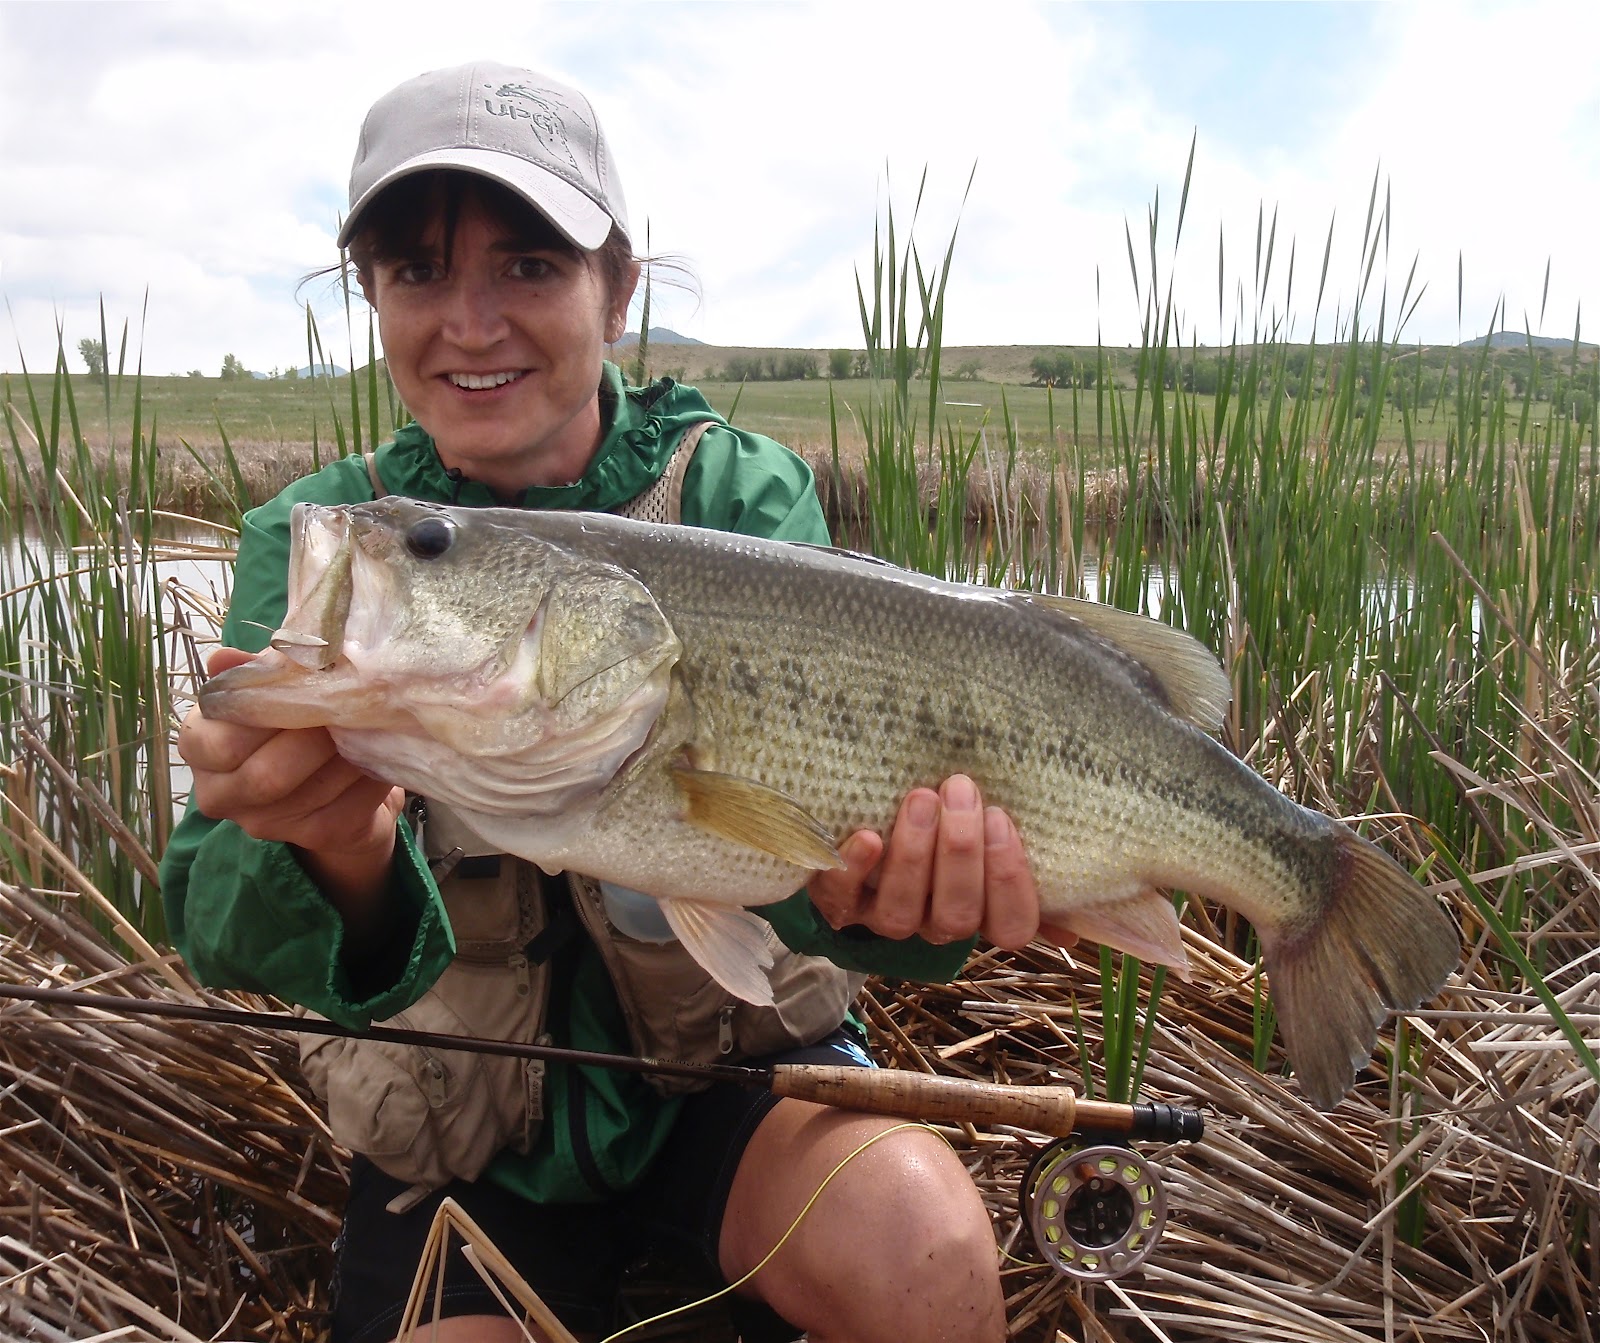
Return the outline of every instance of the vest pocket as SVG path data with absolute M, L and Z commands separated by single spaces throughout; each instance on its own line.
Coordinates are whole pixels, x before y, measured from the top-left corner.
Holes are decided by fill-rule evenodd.
M 530 1065 L 522 1060 L 364 1040 L 331 1038 L 312 1038 L 302 1047 L 302 1067 L 327 1106 L 329 1126 L 337 1142 L 363 1154 L 393 1178 L 435 1189 L 453 1178 L 475 1179 L 498 1151 L 509 1144 L 525 1147 L 532 1137 L 525 1116 L 523 1071 Z M 468 1034 L 466 1021 L 433 991 L 386 1023 L 400 1028 L 455 1034 Z
M 361 1154 L 394 1178 L 433 1190 L 456 1178 L 474 1180 L 501 1149 L 528 1152 L 543 1123 L 545 1063 L 535 1060 L 350 1038 L 307 1037 L 301 1039 L 302 1070 L 325 1106 L 334 1140 Z M 440 884 L 457 943 L 457 954 L 438 979 L 415 1003 L 383 1024 L 406 1029 L 525 1043 L 542 1042 L 549 989 L 549 966 L 532 964 L 524 949 L 545 923 L 536 877 L 528 866 L 508 859 L 480 878 L 456 873 Z
M 643 1056 L 693 1063 L 738 1062 L 814 1042 L 839 1027 L 866 977 L 842 969 L 825 960 L 791 952 L 769 926 L 764 933 L 775 963 L 769 973 L 776 1001 L 775 1007 L 760 1007 L 737 1000 L 709 976 L 680 942 L 641 941 L 627 936 L 606 918 L 599 884 L 592 879 L 568 873 L 575 901 L 606 961 L 626 1017 L 635 1050 Z M 703 1089 L 708 1084 L 698 1080 L 649 1076 L 649 1085 L 666 1096 Z

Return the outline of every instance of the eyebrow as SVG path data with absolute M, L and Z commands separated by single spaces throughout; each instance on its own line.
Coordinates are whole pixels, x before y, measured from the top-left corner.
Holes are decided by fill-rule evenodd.
M 490 244 L 490 250 L 502 254 L 538 251 L 553 251 L 571 255 L 574 249 L 557 235 L 527 235 L 521 238 L 511 238 Z
M 500 257 L 534 252 L 553 252 L 567 256 L 576 256 L 580 253 L 558 235 L 552 233 L 545 235 L 526 235 L 506 238 L 489 244 L 489 250 Z M 442 240 L 432 241 L 419 238 L 410 245 L 397 251 L 392 257 L 373 259 L 378 262 L 401 263 L 425 257 L 434 257 L 444 260 Z

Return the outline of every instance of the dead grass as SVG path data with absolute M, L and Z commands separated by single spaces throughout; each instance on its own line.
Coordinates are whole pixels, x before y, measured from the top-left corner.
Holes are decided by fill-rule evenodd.
M 1039 1265 L 1018 1217 L 1019 1181 L 1039 1141 L 1021 1133 L 946 1130 L 982 1188 L 1003 1252 L 1012 1336 L 1032 1343 L 1205 1341 L 1595 1343 L 1600 1272 L 1600 1091 L 1539 987 L 1590 1041 L 1600 1033 L 1600 783 L 1562 748 L 1569 724 L 1529 717 L 1522 752 L 1493 777 L 1459 774 L 1464 806 L 1488 799 L 1524 858 L 1500 866 L 1491 841 L 1470 877 L 1487 893 L 1537 884 L 1551 912 L 1541 926 L 1515 930 L 1518 947 L 1543 968 L 1542 986 L 1521 977 L 1460 887 L 1440 878 L 1434 888 L 1462 924 L 1464 961 L 1439 998 L 1383 1040 L 1379 1061 L 1331 1115 L 1307 1107 L 1275 1046 L 1260 1073 L 1250 1063 L 1256 980 L 1230 925 L 1193 906 L 1185 921 L 1193 980 L 1165 987 L 1141 1098 L 1203 1107 L 1209 1129 L 1201 1144 L 1147 1152 L 1165 1171 L 1170 1198 L 1167 1233 L 1143 1270 L 1116 1283 L 1084 1288 Z M 0 1339 L 253 1339 L 308 1343 L 323 1336 L 327 1272 L 347 1168 L 297 1072 L 294 1040 L 278 1033 L 56 1014 L 30 1003 L 0 1002 Z M 886 1065 L 1004 1083 L 1081 1082 L 1104 1052 L 1099 968 L 1049 950 L 982 955 L 950 986 L 874 983 L 865 1002 L 875 1047 Z M 165 948 L 148 946 L 56 849 L 27 802 L 27 781 L 56 769 L 36 736 L 20 735 L 0 764 L 0 981 L 92 989 L 149 999 L 275 1005 L 199 989 Z M 1600 662 L 1578 657 L 1553 667 L 1566 684 L 1548 703 L 1600 713 Z M 1431 852 L 1420 823 L 1388 819 L 1383 842 L 1414 868 Z M 132 867 L 148 873 L 152 860 L 126 832 L 108 833 Z M 1337 810 L 1338 780 L 1300 779 L 1311 800 Z M 1376 762 L 1361 794 L 1382 797 L 1389 791 Z M 710 1337 L 691 1325 L 678 1338 Z
M 1307 1107 L 1275 1050 L 1263 1075 L 1242 1058 L 1252 1033 L 1252 970 L 1203 919 L 1186 929 L 1194 980 L 1166 988 L 1142 1098 L 1201 1105 L 1208 1119 L 1203 1143 L 1148 1152 L 1166 1173 L 1171 1207 L 1166 1235 L 1142 1271 L 1117 1283 L 1084 1288 L 1040 1266 L 1018 1216 L 1018 1183 L 1039 1141 L 1023 1134 L 945 1130 L 980 1182 L 1003 1251 L 1013 1337 L 1030 1340 L 1501 1340 L 1536 1343 L 1593 1339 L 1600 1197 L 1596 1087 L 1527 986 L 1502 983 L 1469 908 L 1456 906 L 1469 941 L 1466 962 L 1436 1003 L 1410 1021 L 1415 1063 L 1395 1089 L 1374 1069 L 1331 1115 Z M 0 1331 L 8 1338 L 72 1338 L 119 1329 L 123 1338 L 315 1340 L 345 1167 L 297 1073 L 293 1039 L 270 1032 L 57 1016 L 31 1003 L 0 1005 Z M 885 1064 L 1013 1085 L 1081 1080 L 1078 1034 L 1094 1059 L 1102 1034 L 1099 969 L 1051 950 L 983 955 L 949 986 L 874 983 L 864 1003 L 876 1047 Z M 0 884 L 0 978 L 156 998 L 268 1006 L 195 988 L 173 959 L 95 931 L 92 895 Z M 1544 858 L 1584 895 L 1567 930 L 1584 949 L 1548 975 L 1564 1009 L 1592 1035 L 1600 1025 L 1600 903 L 1589 863 L 1598 839 L 1572 835 Z
M 130 1338 L 253 1337 L 308 1341 L 318 1336 L 347 1169 L 299 1075 L 295 1041 L 285 1034 L 52 1013 L 9 1001 L 0 1012 L 0 1337 L 82 1339 L 92 1332 L 131 1329 Z M 0 978 L 12 983 L 87 987 L 115 995 L 260 1007 L 259 1001 L 198 990 L 174 957 L 139 960 L 95 930 L 79 891 L 36 891 L 0 881 Z

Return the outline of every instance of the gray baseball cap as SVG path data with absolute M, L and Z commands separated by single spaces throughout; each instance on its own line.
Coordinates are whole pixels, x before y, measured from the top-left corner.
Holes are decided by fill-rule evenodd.
M 364 122 L 350 180 L 350 210 L 336 241 L 343 249 L 360 229 L 363 209 L 387 186 L 408 175 L 434 169 L 455 169 L 491 178 L 522 196 L 576 246 L 591 251 L 603 245 L 614 223 L 625 237 L 629 234 L 624 194 L 593 107 L 582 92 L 535 71 L 489 62 L 476 63 L 425 73 L 398 86 L 374 103 Z

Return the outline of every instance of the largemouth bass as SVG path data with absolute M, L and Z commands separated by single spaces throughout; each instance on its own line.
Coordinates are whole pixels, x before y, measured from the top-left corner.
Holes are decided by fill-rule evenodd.
M 1165 624 L 1095 604 L 949 583 L 839 552 L 597 514 L 453 508 L 388 497 L 366 505 L 295 508 L 286 620 L 261 658 L 213 677 L 199 695 L 205 716 L 262 727 L 327 726 L 345 757 L 377 777 L 449 804 L 486 840 L 551 872 L 572 869 L 656 897 L 673 931 L 721 984 L 750 1001 L 771 1001 L 758 906 L 788 897 L 818 871 L 842 865 L 835 844 L 857 828 L 887 829 L 906 790 L 964 771 L 1013 818 L 1027 846 L 1047 920 L 1155 963 L 1186 968 L 1170 887 L 1216 898 L 1256 927 L 1288 1053 L 1308 1097 L 1331 1108 L 1369 1057 L 1386 1012 L 1412 1008 L 1438 991 L 1460 954 L 1453 922 L 1405 870 L 1341 823 L 1297 805 L 1213 740 L 1229 698 L 1229 683 L 1208 649 Z

